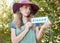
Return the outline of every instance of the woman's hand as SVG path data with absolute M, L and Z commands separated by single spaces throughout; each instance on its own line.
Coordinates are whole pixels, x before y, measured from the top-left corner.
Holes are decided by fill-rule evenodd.
M 46 28 L 50 27 L 51 23 L 49 20 L 41 26 L 37 27 L 36 28 L 36 38 L 38 42 L 39 42 L 42 37 L 44 33 L 45 28 Z
M 27 22 L 25 25 L 25 26 L 27 29 L 28 30 L 34 25 L 30 22 Z
M 48 19 L 48 21 L 42 25 L 42 28 L 47 28 L 51 26 L 51 23 Z

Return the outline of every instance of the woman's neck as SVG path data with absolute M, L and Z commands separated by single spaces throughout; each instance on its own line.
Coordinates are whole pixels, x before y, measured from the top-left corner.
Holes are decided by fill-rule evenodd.
M 24 16 L 22 18 L 24 24 L 28 22 L 27 21 L 28 18 Z
M 23 19 L 27 20 L 28 18 L 24 16 L 23 15 Z
M 30 17 L 26 17 L 24 15 L 23 18 L 22 18 L 24 23 L 30 22 Z

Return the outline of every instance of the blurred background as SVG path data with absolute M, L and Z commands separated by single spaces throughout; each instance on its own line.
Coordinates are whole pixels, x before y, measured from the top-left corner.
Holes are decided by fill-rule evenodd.
M 40 41 L 39 43 L 60 43 L 60 0 L 29 0 L 32 2 L 36 4 L 40 7 L 39 11 L 35 14 L 38 14 L 36 15 L 37 17 L 44 16 L 48 16 L 52 24 L 52 26 L 48 29 L 45 31 L 44 35 Z M 18 2 L 23 0 L 0 0 L 0 43 L 11 43 L 11 37 L 10 32 L 11 34 L 10 24 L 13 19 L 12 15 L 13 15 L 12 7 L 13 3 Z

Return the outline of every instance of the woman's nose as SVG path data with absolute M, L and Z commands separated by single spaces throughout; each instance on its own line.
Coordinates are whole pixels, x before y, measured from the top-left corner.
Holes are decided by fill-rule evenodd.
M 27 8 L 27 11 L 30 12 L 30 10 L 31 9 Z

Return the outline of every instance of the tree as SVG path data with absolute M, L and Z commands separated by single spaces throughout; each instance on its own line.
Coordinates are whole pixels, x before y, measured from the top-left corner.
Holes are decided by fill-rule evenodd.
M 29 0 L 31 1 L 39 6 L 40 8 L 38 12 L 36 14 L 37 18 L 39 16 L 48 16 L 52 23 L 52 25 L 49 30 L 48 28 L 45 32 L 43 37 L 39 43 L 60 43 L 60 0 Z M 6 5 L 6 0 L 0 0 L 0 43 L 11 43 L 10 34 L 10 24 L 13 18 L 12 16 L 13 14 L 11 6 L 8 7 L 7 3 Z M 15 2 L 18 2 L 20 0 L 14 0 L 14 2 L 12 4 Z

